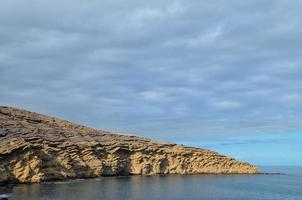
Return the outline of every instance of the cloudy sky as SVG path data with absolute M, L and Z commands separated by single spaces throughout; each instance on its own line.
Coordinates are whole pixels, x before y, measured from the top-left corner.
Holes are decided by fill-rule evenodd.
M 302 2 L 298 0 L 234 1 L 186 0 L 155 0 L 151 1 L 135 0 L 124 1 L 120 0 L 101 1 L 93 0 L 82 1 L 78 0 L 0 0 L 0 104 L 22 108 L 55 116 L 97 128 L 118 132 L 128 132 L 161 140 L 209 147 L 257 164 L 302 164 L 302 156 L 293 152 L 302 151 L 302 52 Z M 294 153 L 285 161 L 281 160 L 285 148 L 288 155 Z M 268 146 L 275 150 L 270 152 Z M 264 151 L 256 153 L 255 149 Z

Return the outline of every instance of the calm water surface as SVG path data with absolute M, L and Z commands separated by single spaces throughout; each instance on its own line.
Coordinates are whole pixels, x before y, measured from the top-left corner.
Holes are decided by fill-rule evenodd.
M 281 168 L 270 169 L 269 172 L 283 172 L 287 175 L 253 175 L 249 176 L 239 175 L 231 175 L 227 176 L 217 175 L 196 175 L 180 176 L 176 175 L 161 177 L 157 176 L 151 177 L 134 176 L 132 177 L 104 177 L 95 179 L 83 180 L 79 180 L 67 182 L 47 183 L 28 185 L 17 185 L 12 188 L 9 195 L 9 199 L 14 200 L 74 200 L 78 199 L 85 200 L 155 200 L 193 199 L 226 200 L 302 200 L 302 168 L 296 168 L 279 169 Z

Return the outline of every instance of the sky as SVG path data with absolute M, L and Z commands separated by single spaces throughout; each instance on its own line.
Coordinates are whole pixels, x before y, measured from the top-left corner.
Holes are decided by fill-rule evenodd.
M 102 1 L 92 0 L 0 0 L 0 104 L 26 109 L 54 116 L 92 127 L 122 133 L 131 133 L 160 140 L 210 148 L 240 159 L 260 165 L 302 165 L 302 54 L 302 2 L 298 0 L 249 0 L 245 1 L 233 0 L 224 1 L 196 0 L 156 0 L 152 1 L 138 0 L 123 1 L 119 0 Z

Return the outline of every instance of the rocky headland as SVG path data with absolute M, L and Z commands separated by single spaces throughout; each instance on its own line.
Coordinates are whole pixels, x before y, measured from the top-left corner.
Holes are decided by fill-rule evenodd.
M 135 175 L 180 174 L 253 174 L 260 173 L 260 170 L 256 167 L 206 149 L 188 147 L 170 143 L 153 141 L 149 139 L 141 137 L 129 135 L 114 134 L 110 132 L 98 130 L 79 125 L 66 121 L 32 112 L 14 108 L 1 106 L 0 109 L 0 184 L 11 183 L 33 183 L 45 181 L 62 180 L 78 178 L 86 178 L 102 176 Z

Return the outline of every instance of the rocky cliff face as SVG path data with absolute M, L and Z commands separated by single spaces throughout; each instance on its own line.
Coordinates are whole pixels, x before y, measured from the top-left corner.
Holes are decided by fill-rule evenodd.
M 180 145 L 168 143 L 156 142 L 145 138 L 134 136 L 113 134 L 109 132 L 97 130 L 54 118 L 23 110 L 6 107 L 0 107 L 0 183 L 10 182 L 25 183 L 29 183 L 54 180 L 63 180 L 73 178 L 82 178 L 102 176 L 131 175 L 178 174 L 209 173 L 222 173 L 226 174 L 233 173 L 244 173 L 251 174 L 260 172 L 259 169 L 247 163 L 243 163 L 236 160 L 205 149 L 187 147 Z

